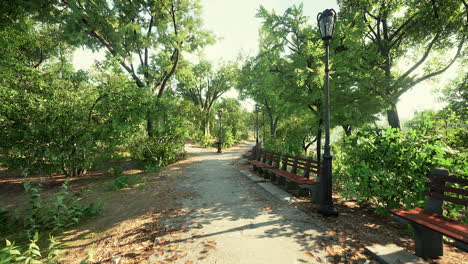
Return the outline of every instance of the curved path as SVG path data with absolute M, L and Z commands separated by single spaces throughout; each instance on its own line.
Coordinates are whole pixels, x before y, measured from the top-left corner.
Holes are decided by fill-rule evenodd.
M 176 201 L 185 213 L 181 216 L 174 218 L 163 224 L 178 228 L 185 232 L 175 232 L 172 236 L 161 241 L 156 240 L 156 244 L 171 242 L 174 256 L 153 254 L 147 263 L 187 263 L 260 264 L 327 263 L 326 252 L 319 245 L 327 240 L 326 230 L 320 226 L 319 220 L 313 218 L 287 204 L 280 201 L 248 178 L 239 172 L 238 164 L 244 162 L 239 156 L 253 145 L 244 145 L 235 150 L 220 154 L 215 153 L 209 150 L 188 145 L 186 150 L 191 154 L 184 169 L 182 180 L 178 180 L 177 191 L 190 194 L 186 198 Z

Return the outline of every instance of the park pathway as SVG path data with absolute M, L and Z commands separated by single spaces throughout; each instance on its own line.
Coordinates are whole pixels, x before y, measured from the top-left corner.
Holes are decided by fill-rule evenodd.
M 327 263 L 326 252 L 319 245 L 324 243 L 328 240 L 326 230 L 312 217 L 280 201 L 240 173 L 237 165 L 241 162 L 240 155 L 253 145 L 243 145 L 235 150 L 219 154 L 206 149 L 188 145 L 186 148 L 190 155 L 182 177 L 178 182 L 175 190 L 188 194 L 183 199 L 176 201 L 184 215 L 171 219 L 162 224 L 185 232 L 177 232 L 159 241 L 173 248 L 173 257 L 167 254 L 161 256 L 157 254 L 152 255 L 148 263 L 178 263 L 263 264 Z

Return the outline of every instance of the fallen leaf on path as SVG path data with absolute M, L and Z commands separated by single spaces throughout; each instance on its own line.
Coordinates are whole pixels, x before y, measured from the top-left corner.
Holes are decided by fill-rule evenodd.
M 184 257 L 188 255 L 187 251 L 186 253 L 181 254 L 181 257 Z
M 170 249 L 174 251 L 180 246 L 177 244 L 173 244 L 175 245 L 170 246 Z
M 320 257 L 316 257 L 316 260 L 319 262 L 321 262 L 321 258 Z
M 314 255 L 310 252 L 304 252 L 304 255 L 307 257 L 314 257 Z
M 345 237 L 340 237 L 339 240 L 339 242 L 343 242 L 347 240 L 346 239 Z
M 163 256 L 164 254 L 164 252 L 162 251 L 158 251 L 158 255 Z
M 217 242 L 213 241 L 207 241 L 207 243 L 214 246 L 217 245 Z
M 207 246 L 203 248 L 205 251 L 212 250 L 210 249 L 215 249 L 215 247 L 211 246 Z
M 271 210 L 272 208 L 272 206 L 266 206 L 268 207 L 263 207 L 262 210 Z
M 335 256 L 337 254 L 334 250 L 333 247 L 329 246 L 327 246 L 326 249 L 327 253 L 332 256 Z
M 193 262 L 191 261 L 186 261 L 185 264 L 193 264 Z
M 199 255 L 204 258 L 205 257 L 209 256 L 209 254 L 207 253 Z
M 164 259 L 164 262 L 168 263 L 172 263 L 173 261 L 173 259 Z
M 176 254 L 172 256 L 172 259 L 177 259 L 182 257 L 182 255 L 180 254 Z

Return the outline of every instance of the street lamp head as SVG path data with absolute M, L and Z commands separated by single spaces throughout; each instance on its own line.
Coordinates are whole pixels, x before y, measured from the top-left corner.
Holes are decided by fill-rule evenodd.
M 260 107 L 259 104 L 255 104 L 255 111 L 257 111 L 258 112 Z
M 317 18 L 318 24 L 322 39 L 325 40 L 329 40 L 333 37 L 334 27 L 335 29 L 336 16 L 336 12 L 332 9 L 327 9 L 322 12 L 318 14 Z

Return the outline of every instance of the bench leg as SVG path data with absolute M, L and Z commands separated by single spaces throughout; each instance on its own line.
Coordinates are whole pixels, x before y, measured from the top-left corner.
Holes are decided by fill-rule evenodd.
M 275 174 L 271 172 L 270 173 L 270 179 L 271 183 L 275 183 L 274 184 L 278 181 L 278 176 Z
M 439 257 L 443 255 L 443 243 L 442 234 L 439 233 L 426 228 L 420 225 L 416 224 L 412 224 L 415 231 L 415 247 L 416 255 L 426 259 L 430 259 Z
M 319 203 L 319 184 L 309 185 L 310 194 L 309 197 L 310 197 L 310 201 L 313 203 Z
M 276 184 L 281 186 L 282 185 L 286 184 L 285 183 L 285 178 L 280 176 L 277 176 L 277 179 Z
M 468 244 L 462 243 L 464 242 L 456 241 L 455 240 L 454 246 L 461 250 L 465 251 L 463 252 L 468 252 Z
M 298 195 L 299 197 L 306 196 L 310 195 L 310 185 L 306 185 L 300 184 L 298 186 Z
M 257 166 L 253 165 L 253 170 L 254 172 L 258 171 L 258 170 Z
M 292 189 L 296 188 L 297 184 L 296 183 L 289 180 L 286 180 L 285 187 L 286 190 Z

